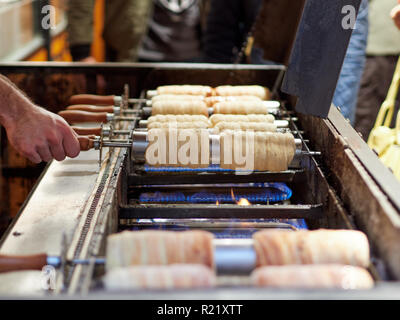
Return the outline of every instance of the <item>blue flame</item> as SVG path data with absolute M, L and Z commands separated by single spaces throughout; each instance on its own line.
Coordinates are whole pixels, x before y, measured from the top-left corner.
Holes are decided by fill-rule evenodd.
M 139 201 L 143 203 L 168 203 L 172 202 L 175 203 L 179 202 L 196 203 L 216 203 L 217 201 L 220 203 L 235 203 L 235 201 L 230 193 L 213 193 L 201 190 L 203 191 L 188 195 L 181 192 L 150 192 L 142 193 L 139 198 Z M 283 201 L 290 199 L 292 195 L 292 191 L 285 183 L 262 183 L 256 184 L 260 190 L 255 191 L 252 193 L 242 193 L 239 191 L 235 191 L 235 199 L 239 200 L 243 198 L 248 200 L 251 203 L 271 203 Z
M 204 168 L 200 168 L 180 167 L 157 167 L 146 165 L 144 165 L 144 168 L 145 172 L 153 172 L 157 173 L 174 172 L 237 172 L 244 173 L 261 172 L 258 170 L 243 170 L 239 169 L 235 170 L 231 169 L 227 169 L 221 168 L 219 165 L 213 164 L 208 167 Z
M 205 168 L 198 168 L 178 167 L 157 167 L 146 165 L 144 167 L 145 172 L 234 172 L 234 170 L 221 168 L 217 165 L 210 165 L 209 167 Z
M 230 227 L 228 227 L 223 230 L 206 229 L 213 233 L 216 238 L 251 238 L 254 233 L 261 230 L 258 228 L 247 228 L 249 229 Z M 263 219 L 261 220 L 251 220 L 252 222 L 273 223 L 282 224 L 287 226 L 278 226 L 264 229 L 270 230 L 277 229 L 284 229 L 291 230 L 290 226 L 294 227 L 292 230 L 308 230 L 308 227 L 304 219 Z M 183 231 L 187 230 L 191 230 L 192 228 L 184 225 L 184 223 L 177 225 L 167 225 L 159 224 L 155 223 L 150 226 L 148 225 L 143 228 L 139 226 L 128 228 L 131 230 L 141 230 L 145 229 L 162 230 Z M 239 221 L 235 219 L 231 221 Z

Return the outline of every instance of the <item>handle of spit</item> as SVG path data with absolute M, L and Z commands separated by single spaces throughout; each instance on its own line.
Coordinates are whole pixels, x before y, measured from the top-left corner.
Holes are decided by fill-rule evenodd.
M 66 110 L 77 110 L 91 112 L 96 113 L 100 113 L 104 112 L 109 113 L 114 113 L 115 111 L 115 107 L 113 106 L 98 106 L 87 104 L 78 104 L 74 105 L 71 105 L 66 108 Z
M 82 127 L 72 126 L 72 129 L 79 135 L 84 136 L 91 135 L 100 136 L 102 131 L 102 128 L 100 127 Z
M 214 239 L 213 244 L 215 261 L 215 269 L 218 274 L 233 275 L 249 274 L 256 267 L 257 259 L 256 253 L 254 249 L 252 239 Z M 105 265 L 106 257 L 97 257 L 93 260 L 87 259 L 75 259 L 67 261 L 64 255 L 58 256 L 50 256 L 43 253 L 33 255 L 23 256 L 0 255 L 0 273 L 24 270 L 41 270 L 45 265 L 50 265 L 56 268 L 62 268 L 66 263 L 71 264 L 89 264 L 91 261 L 98 265 Z
M 77 123 L 97 122 L 102 123 L 107 123 L 115 120 L 118 121 L 133 121 L 137 118 L 133 117 L 122 117 L 120 116 L 116 117 L 114 113 L 100 112 L 91 112 L 79 110 L 64 110 L 57 113 L 62 117 L 70 124 Z
M 107 117 L 108 113 L 104 112 L 98 113 L 93 113 L 85 111 L 77 110 L 68 110 L 64 111 L 60 111 L 58 114 L 62 117 L 70 124 L 75 123 L 96 122 L 106 123 L 108 121 Z
M 113 95 L 105 96 L 94 95 L 86 94 L 81 94 L 79 95 L 75 95 L 70 97 L 69 102 L 69 104 L 73 105 L 80 104 L 103 105 L 105 106 L 114 105 L 118 105 L 121 103 L 122 99 L 121 97 Z
M 0 273 L 3 272 L 15 271 L 24 270 L 42 270 L 43 267 L 48 264 L 48 256 L 44 253 L 26 256 L 14 256 L 0 255 Z

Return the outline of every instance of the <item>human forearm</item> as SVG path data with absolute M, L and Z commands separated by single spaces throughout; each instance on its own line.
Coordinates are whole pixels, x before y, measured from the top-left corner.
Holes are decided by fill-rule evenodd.
M 60 161 L 67 156 L 74 157 L 79 154 L 80 148 L 78 139 L 73 131 L 63 118 L 44 109 L 34 104 L 17 88 L 7 79 L 0 75 L 0 123 L 5 127 L 10 144 L 23 156 L 36 163 L 43 161 L 49 161 L 53 158 Z
M 20 116 L 23 112 L 29 108 L 35 107 L 33 103 L 7 78 L 1 75 L 0 76 L 0 124 L 7 128 L 15 125 L 18 116 Z

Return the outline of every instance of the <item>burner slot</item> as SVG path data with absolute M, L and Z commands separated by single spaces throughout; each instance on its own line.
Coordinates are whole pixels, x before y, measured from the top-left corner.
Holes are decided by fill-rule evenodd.
M 297 230 L 308 230 L 308 227 L 304 219 L 269 219 L 247 220 L 206 219 L 121 219 L 119 230 L 159 230 L 182 231 L 197 229 L 208 231 L 214 234 L 215 238 L 251 238 L 254 233 L 261 230 L 270 229 L 279 229 L 296 231 Z
M 218 204 L 235 203 L 243 205 L 258 204 L 268 204 L 271 202 L 278 202 L 290 199 L 293 191 L 283 183 L 270 183 L 260 187 L 252 187 L 248 186 L 244 187 L 223 186 L 191 187 L 184 188 L 171 186 L 167 187 L 153 186 L 134 188 L 131 189 L 128 195 L 131 204 L 142 203 L 205 203 Z
M 120 206 L 119 215 L 119 219 L 153 219 L 157 218 L 174 219 L 190 219 L 188 218 L 198 219 L 202 218 L 209 219 L 272 219 L 319 219 L 324 217 L 322 208 L 322 204 L 312 205 L 308 204 L 294 205 L 252 205 L 248 206 L 228 205 L 214 205 L 186 204 L 141 204 L 137 205 L 132 205 Z
M 244 175 L 237 174 L 233 171 L 229 172 L 220 172 L 204 171 L 204 169 L 200 172 L 185 170 L 187 171 L 180 172 L 172 171 L 172 167 L 170 172 L 162 172 L 154 173 L 145 171 L 142 166 L 135 166 L 135 172 L 128 175 L 128 184 L 131 186 L 148 185 L 181 184 L 193 184 L 194 182 L 197 184 L 210 184 L 211 181 L 213 184 L 228 183 L 240 183 L 263 182 L 269 181 L 291 183 L 295 177 L 299 177 L 305 174 L 305 170 L 291 170 L 280 172 L 254 172 L 250 174 Z

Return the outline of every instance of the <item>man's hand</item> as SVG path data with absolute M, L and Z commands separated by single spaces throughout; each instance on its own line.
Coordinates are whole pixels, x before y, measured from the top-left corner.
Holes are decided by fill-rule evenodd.
M 394 8 L 393 8 L 391 12 L 391 16 L 393 20 L 397 27 L 398 28 L 400 29 L 400 1 L 398 1 L 399 4 Z
M 65 160 L 66 156 L 74 158 L 80 153 L 80 147 L 79 142 L 75 133 L 63 118 L 44 109 L 31 104 L 12 121 L 4 123 L 8 138 L 12 146 L 23 156 L 35 163 L 39 163 L 43 161 L 47 162 L 54 158 L 59 161 Z

